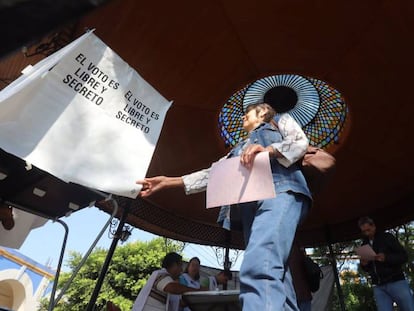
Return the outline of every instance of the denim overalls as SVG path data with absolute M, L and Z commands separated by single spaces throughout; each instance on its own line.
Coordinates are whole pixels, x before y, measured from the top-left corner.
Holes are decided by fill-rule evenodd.
M 240 299 L 244 310 L 253 311 L 298 310 L 296 303 L 296 297 L 292 283 L 290 274 L 287 270 L 287 260 L 291 249 L 297 226 L 307 213 L 310 205 L 311 195 L 299 166 L 294 164 L 287 168 L 283 167 L 276 159 L 271 159 L 271 165 L 276 194 L 276 198 L 239 204 L 240 219 L 243 229 L 246 246 L 243 262 L 240 271 Z M 259 144 L 265 147 L 282 140 L 281 133 L 270 124 L 264 123 L 251 132 L 247 141 L 238 145 L 230 152 L 229 157 L 238 156 L 248 144 Z

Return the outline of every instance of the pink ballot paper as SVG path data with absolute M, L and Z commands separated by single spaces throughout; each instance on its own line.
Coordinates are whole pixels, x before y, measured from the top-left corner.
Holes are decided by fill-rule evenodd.
M 377 255 L 370 245 L 366 244 L 355 249 L 356 254 L 362 258 L 360 259 L 369 260 L 374 260 L 376 255 Z
M 273 181 L 268 152 L 261 152 L 256 155 L 252 168 L 248 169 L 240 163 L 240 157 L 236 157 L 219 161 L 213 164 L 209 175 L 209 179 L 206 192 L 206 202 L 207 208 L 266 199 L 276 197 Z

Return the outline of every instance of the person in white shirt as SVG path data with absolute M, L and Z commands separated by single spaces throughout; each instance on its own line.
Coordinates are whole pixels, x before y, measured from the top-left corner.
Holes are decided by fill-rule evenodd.
M 174 252 L 170 252 L 164 258 L 162 264 L 162 269 L 154 271 L 151 275 L 145 286 L 141 290 L 138 295 L 133 306 L 132 311 L 179 311 L 181 294 L 192 291 L 197 291 L 197 289 L 182 285 L 177 280 L 182 272 L 182 256 Z

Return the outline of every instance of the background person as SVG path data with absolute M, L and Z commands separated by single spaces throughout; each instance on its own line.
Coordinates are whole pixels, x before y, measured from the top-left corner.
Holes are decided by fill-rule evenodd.
M 364 237 L 362 245 L 370 244 L 376 254 L 375 259 L 371 261 L 361 259 L 360 263 L 363 270 L 369 273 L 373 286 L 374 296 L 378 311 L 389 311 L 393 310 L 393 302 L 397 303 L 400 311 L 414 311 L 414 301 L 412 295 L 411 290 L 402 270 L 402 265 L 407 262 L 408 258 L 407 253 L 403 247 L 399 242 L 391 233 L 383 232 L 378 232 L 374 221 L 368 217 L 361 217 L 358 222 L 359 227 Z
M 248 137 L 233 148 L 227 157 L 240 156 L 241 164 L 249 168 L 252 164 L 256 154 L 263 151 L 269 151 L 273 179 L 276 193 L 275 198 L 239 204 L 241 216 L 241 220 L 246 247 L 240 271 L 240 299 L 243 310 L 251 311 L 264 310 L 268 311 L 281 310 L 298 310 L 294 288 L 285 284 L 292 281 L 290 277 L 285 277 L 289 272 L 287 268 L 287 261 L 298 224 L 307 213 L 310 205 L 311 195 L 306 182 L 297 161 L 303 157 L 308 146 L 308 140 L 299 125 L 287 113 L 277 117 L 272 107 L 263 103 L 248 106 L 243 117 L 243 128 L 249 133 Z M 142 185 L 141 196 L 146 197 L 159 190 L 174 187 L 182 187 L 188 195 L 205 190 L 208 182 L 209 168 L 181 177 L 173 177 L 159 176 L 138 181 Z
M 198 257 L 194 257 L 189 260 L 189 261 L 185 270 L 179 277 L 179 283 L 186 286 L 199 289 L 201 287 L 200 282 L 200 261 Z
M 180 300 L 181 296 L 184 292 L 197 291 L 196 289 L 179 284 L 177 280 L 182 272 L 182 256 L 174 252 L 170 252 L 164 258 L 162 264 L 162 269 L 154 271 L 151 275 L 145 286 L 140 291 L 133 306 L 132 311 L 178 311 L 180 306 Z
M 198 257 L 194 257 L 189 260 L 189 261 L 184 272 L 179 277 L 179 283 L 188 287 L 199 289 L 201 288 L 200 279 L 200 261 Z M 190 307 L 185 307 L 181 310 L 186 311 L 191 311 Z
M 219 290 L 219 285 L 225 285 L 230 280 L 232 280 L 232 273 L 228 270 L 225 270 L 221 271 L 217 274 L 213 276 L 209 276 L 209 277 L 204 279 L 201 281 L 201 285 L 211 291 L 214 290 Z

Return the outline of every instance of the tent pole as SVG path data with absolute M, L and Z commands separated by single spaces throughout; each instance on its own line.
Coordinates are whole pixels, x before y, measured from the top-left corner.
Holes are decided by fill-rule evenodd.
M 326 228 L 326 233 L 328 244 L 329 251 L 330 255 L 330 260 L 332 268 L 334 274 L 334 278 L 337 290 L 340 306 L 342 311 L 346 311 L 345 307 L 343 291 L 340 283 L 339 276 L 337 268 L 337 264 L 334 252 L 333 251 L 331 239 L 331 233 L 329 227 Z
M 94 290 L 92 294 L 88 305 L 86 311 L 94 311 L 95 305 L 97 299 L 105 277 L 114 253 L 116 247 L 118 242 L 121 238 L 123 230 L 124 225 L 127 217 L 128 216 L 129 206 L 126 206 L 123 210 L 117 229 L 111 244 L 110 249 L 109 249 L 104 263 L 102 267 L 97 281 Z
M 226 243 L 225 252 L 224 265 L 224 269 L 225 271 L 229 271 L 231 267 L 231 263 L 232 264 L 229 259 L 229 253 L 230 251 L 229 246 L 231 238 L 231 231 L 227 230 L 226 231 L 225 235 L 226 237 Z M 223 284 L 223 290 L 227 290 L 227 283 L 225 284 Z
M 83 257 L 81 261 L 72 273 L 71 277 L 70 278 L 62 289 L 61 289 L 59 294 L 57 298 L 55 299 L 54 304 L 56 305 L 60 300 L 63 296 L 69 287 L 73 280 L 88 258 L 92 251 L 95 247 L 97 243 L 100 239 L 112 221 L 113 217 L 115 217 L 116 214 L 118 210 L 118 206 L 117 201 L 110 197 L 110 198 L 106 199 L 111 201 L 114 207 L 113 211 L 110 217 L 106 223 L 104 225 L 101 230 L 98 234 L 94 242 L 93 242 L 88 250 Z
M 59 219 L 55 221 L 59 223 L 64 227 L 65 231 L 64 239 L 63 241 L 60 256 L 59 261 L 55 275 L 55 277 L 51 293 L 51 297 L 49 302 L 48 311 L 52 311 L 55 305 L 55 304 L 54 300 L 59 278 L 61 268 L 65 251 L 68 234 L 69 229 L 66 223 Z

